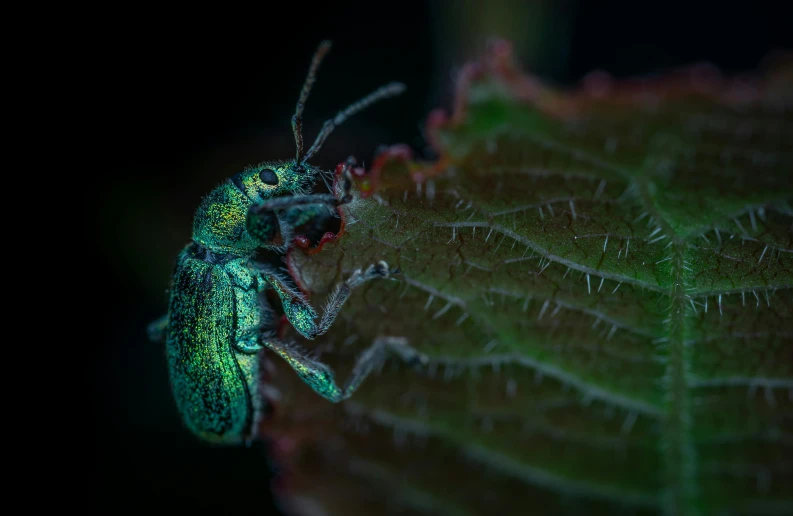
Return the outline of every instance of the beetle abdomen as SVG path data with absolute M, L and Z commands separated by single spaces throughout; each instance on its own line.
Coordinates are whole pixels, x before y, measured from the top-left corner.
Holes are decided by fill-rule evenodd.
M 235 338 L 235 300 L 231 281 L 223 267 L 189 257 L 189 250 L 185 250 L 175 270 L 169 311 L 170 315 L 166 344 L 171 385 L 175 401 L 187 426 L 203 439 L 228 442 L 241 440 L 249 429 L 251 414 L 251 401 L 248 385 L 231 349 Z

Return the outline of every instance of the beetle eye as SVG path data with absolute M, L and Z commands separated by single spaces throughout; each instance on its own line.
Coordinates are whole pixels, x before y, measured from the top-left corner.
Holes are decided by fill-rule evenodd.
M 278 184 L 279 180 L 276 174 L 272 169 L 267 168 L 260 171 L 260 178 L 262 182 L 268 185 L 274 186 Z

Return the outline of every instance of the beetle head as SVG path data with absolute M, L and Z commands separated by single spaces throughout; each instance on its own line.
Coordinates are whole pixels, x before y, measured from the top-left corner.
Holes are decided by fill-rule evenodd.
M 253 201 L 263 201 L 275 197 L 285 195 L 302 195 L 313 186 L 317 176 L 320 172 L 306 163 L 299 163 L 295 161 L 284 161 L 280 162 L 264 162 L 248 168 L 232 177 L 233 183 Z

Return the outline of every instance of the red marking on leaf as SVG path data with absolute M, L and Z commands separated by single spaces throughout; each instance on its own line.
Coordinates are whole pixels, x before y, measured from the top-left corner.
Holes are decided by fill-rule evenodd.
M 465 118 L 466 108 L 468 104 L 468 92 L 472 82 L 481 78 L 484 73 L 484 69 L 481 63 L 469 63 L 464 65 L 458 76 L 457 82 L 455 88 L 455 98 L 452 116 L 450 121 L 452 125 L 458 125 Z
M 389 161 L 393 160 L 403 162 L 409 162 L 413 157 L 413 153 L 411 148 L 404 144 L 396 144 L 387 148 L 375 156 L 373 163 L 368 174 L 365 175 L 359 183 L 362 195 L 366 199 L 378 190 L 381 181 L 382 169 Z
M 382 180 L 383 169 L 389 164 L 394 162 L 406 164 L 411 179 L 416 183 L 423 183 L 426 179 L 442 172 L 448 163 L 444 158 L 433 163 L 419 163 L 413 159 L 413 150 L 405 144 L 397 144 L 387 148 L 376 156 L 370 171 L 359 184 L 364 198 L 369 197 L 379 190 Z M 445 123 L 447 117 L 440 111 L 436 111 L 429 123 L 438 124 Z M 441 148 L 436 140 L 433 144 Z
M 333 183 L 332 187 L 332 191 L 337 195 L 341 194 L 339 183 L 343 169 L 345 163 L 340 163 L 342 164 L 337 165 Z M 336 209 L 341 221 L 339 232 L 337 234 L 337 238 L 343 235 L 346 223 L 346 218 L 344 213 L 340 206 L 337 206 Z M 326 234 L 320 243 L 320 248 L 325 238 Z
M 614 80 L 612 76 L 606 72 L 598 70 L 598 71 L 591 72 L 582 79 L 582 87 L 588 94 L 594 98 L 603 98 L 609 95 L 614 84 Z
M 695 96 L 704 97 L 711 101 L 731 106 L 741 106 L 770 99 L 784 106 L 793 103 L 791 94 L 767 95 L 777 90 L 780 77 L 791 73 L 793 54 L 786 52 L 772 54 L 762 64 L 773 73 L 762 75 L 749 74 L 728 78 L 724 76 L 710 63 L 701 63 L 671 71 L 662 76 L 614 80 L 606 72 L 598 71 L 586 75 L 577 89 L 566 92 L 545 86 L 538 78 L 522 71 L 516 64 L 511 44 L 504 40 L 496 39 L 491 41 L 484 56 L 463 66 L 457 78 L 452 113 L 450 117 L 437 110 L 431 113 L 427 125 L 428 138 L 435 149 L 443 153 L 438 136 L 440 130 L 456 127 L 465 120 L 469 103 L 469 91 L 474 83 L 486 80 L 493 80 L 505 86 L 510 96 L 520 101 L 530 103 L 548 116 L 563 119 L 574 118 L 597 106 L 652 109 L 660 102 Z
M 321 250 L 325 243 L 335 241 L 338 237 L 343 231 L 343 227 L 338 235 L 334 233 L 330 232 L 326 232 L 323 236 L 315 249 L 309 251 L 309 254 L 313 254 Z
M 442 146 L 438 137 L 438 130 L 450 123 L 449 122 L 449 117 L 445 111 L 441 108 L 436 108 L 431 111 L 428 116 L 426 122 L 425 131 L 428 140 L 433 149 L 441 155 L 443 152 Z
M 295 246 L 303 250 L 306 254 L 311 255 L 321 251 L 325 243 L 334 241 L 342 234 L 343 229 L 337 234 L 330 232 L 326 232 L 321 238 L 316 246 L 312 247 L 308 237 L 301 235 L 296 236 L 293 241 Z
M 302 249 L 308 249 L 310 246 L 310 242 L 309 238 L 303 235 L 299 235 L 294 238 L 294 245 Z

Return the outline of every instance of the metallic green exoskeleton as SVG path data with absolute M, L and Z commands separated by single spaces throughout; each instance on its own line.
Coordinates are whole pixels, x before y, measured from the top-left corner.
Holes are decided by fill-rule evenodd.
M 288 275 L 261 258 L 262 253 L 272 255 L 284 254 L 293 243 L 294 229 L 311 221 L 320 226 L 338 214 L 335 207 L 351 200 L 353 158 L 340 167 L 330 194 L 307 194 L 323 172 L 307 163 L 334 128 L 354 113 L 379 99 L 399 94 L 404 85 L 394 83 L 384 86 L 327 121 L 310 149 L 303 153 L 302 112 L 320 62 L 329 49 L 329 42 L 323 42 L 315 54 L 292 121 L 297 149 L 295 160 L 264 163 L 248 168 L 222 183 L 204 199 L 195 213 L 192 240 L 179 255 L 173 275 L 168 315 L 149 325 L 151 338 L 165 341 L 172 393 L 186 425 L 194 434 L 206 440 L 231 444 L 252 441 L 260 417 L 271 401 L 264 393 L 259 373 L 260 353 L 265 347 L 283 358 L 310 388 L 335 403 L 350 396 L 374 367 L 382 363 L 387 352 L 394 352 L 406 361 L 423 361 L 423 357 L 398 338 L 381 337 L 360 356 L 348 382 L 341 388 L 328 367 L 304 354 L 297 346 L 279 341 L 276 332 L 279 318 L 264 294 L 270 289 L 278 295 L 288 322 L 304 337 L 311 339 L 329 329 L 353 289 L 367 280 L 387 277 L 392 273 L 384 261 L 357 271 L 335 288 L 318 323 L 317 314 Z

